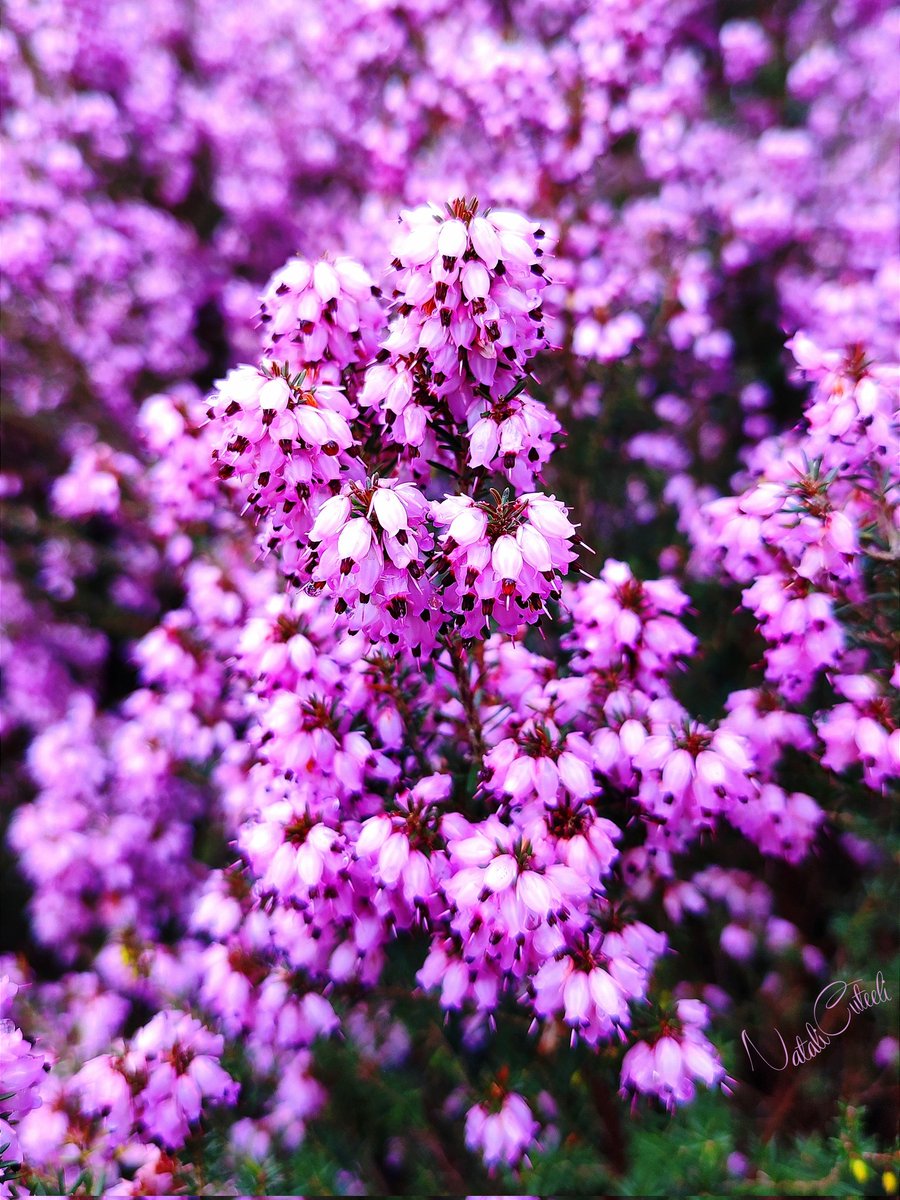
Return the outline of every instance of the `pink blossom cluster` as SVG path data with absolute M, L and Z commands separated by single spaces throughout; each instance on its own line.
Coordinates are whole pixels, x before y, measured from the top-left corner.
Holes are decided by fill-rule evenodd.
M 835 748 L 843 726 L 854 740 L 853 758 L 863 766 L 867 781 L 877 789 L 900 774 L 900 735 L 886 697 L 893 676 L 867 658 L 853 627 L 867 620 L 873 570 L 891 560 L 900 522 L 900 494 L 894 469 L 899 430 L 894 398 L 898 365 L 873 366 L 859 345 L 846 352 L 823 351 L 801 334 L 791 344 L 799 367 L 815 383 L 802 425 L 784 436 L 761 441 L 748 465 L 753 481 L 741 494 L 714 500 L 699 510 L 696 533 L 698 552 L 744 586 L 742 602 L 755 616 L 765 644 L 765 677 L 770 689 L 792 707 L 805 699 L 821 671 L 832 676 L 837 693 L 848 701 L 818 715 L 815 723 L 828 748 L 824 762 L 848 766 L 850 760 Z M 890 638 L 875 620 L 865 632 L 873 651 L 890 644 Z M 854 728 L 861 721 L 861 743 Z
M 466 1119 L 466 1142 L 469 1147 L 480 1151 L 486 1163 L 491 1166 L 501 1163 L 517 1164 L 533 1142 L 538 1126 L 525 1100 L 517 1093 L 509 1093 L 493 1106 L 494 1112 L 482 1103 L 470 1109 Z
M 69 1083 L 70 1089 L 78 1096 L 81 1109 L 86 1115 L 103 1118 L 104 1133 L 111 1143 L 129 1138 L 135 1130 L 141 1130 L 150 1141 L 158 1140 L 164 1148 L 179 1148 L 185 1141 L 191 1124 L 198 1119 L 205 1103 L 234 1103 L 238 1088 L 218 1063 L 223 1047 L 222 1035 L 212 1034 L 187 1014 L 163 1009 L 133 1036 L 120 1054 L 104 1055 L 87 1061 Z
M 693 1097 L 697 1081 L 708 1087 L 722 1081 L 724 1073 L 715 1050 L 702 1031 L 709 1019 L 705 1006 L 697 1000 L 682 1000 L 677 1003 L 677 1014 L 674 1024 L 666 1022 L 655 1041 L 640 1041 L 626 1053 L 623 1063 L 623 1084 L 644 1092 L 656 1093 L 669 1106 L 688 1101 Z
M 19 987 L 5 974 L 0 978 L 0 1068 L 4 1091 L 0 1100 L 0 1164 L 0 1195 L 7 1197 L 13 1194 L 7 1179 L 9 1173 L 6 1168 L 22 1162 L 22 1152 L 15 1127 L 27 1114 L 41 1106 L 39 1084 L 44 1068 L 44 1056 L 37 1052 L 10 1018 L 11 1002 Z
M 294 257 L 272 276 L 260 302 L 259 320 L 264 330 L 264 348 L 271 358 L 286 363 L 296 371 L 305 370 L 317 381 L 340 386 L 348 369 L 366 364 L 376 353 L 384 316 L 379 300 L 381 293 L 364 267 L 349 257 L 339 257 L 333 263 L 324 258 L 314 263 Z
M 263 310 L 265 337 L 276 352 L 274 312 L 309 313 L 290 358 L 235 368 L 219 383 L 209 410 L 220 477 L 235 486 L 261 523 L 256 535 L 265 554 L 277 548 L 280 565 L 294 584 L 333 597 L 335 611 L 377 643 L 409 641 L 420 654 L 432 654 L 451 632 L 469 636 L 534 622 L 561 593 L 560 583 L 575 555 L 576 529 L 560 502 L 539 492 L 484 491 L 485 476 L 498 469 L 532 487 L 536 466 L 546 462 L 554 446 L 540 433 L 558 425 L 536 401 L 521 398 L 525 364 L 542 343 L 540 288 L 546 283 L 534 223 L 513 212 L 479 212 L 478 200 L 457 199 L 442 214 L 427 207 L 407 214 L 408 231 L 396 247 L 393 312 L 379 352 L 373 355 L 373 336 L 384 316 L 348 261 L 291 264 L 272 279 Z M 431 503 L 416 485 L 443 465 L 467 491 Z M 382 437 L 398 419 L 415 422 L 422 436 Z M 342 322 L 358 336 L 330 345 L 335 322 Z M 481 411 L 500 386 L 504 393 L 502 410 Z M 470 445 L 454 451 L 459 427 L 471 430 Z M 412 463 L 390 447 L 416 446 Z M 430 449 L 419 451 L 433 417 Z M 344 297 L 341 270 L 349 280 Z
M 295 544 L 298 536 L 308 531 L 313 516 L 333 485 L 339 485 L 353 439 L 348 419 L 353 413 L 344 396 L 331 384 L 309 385 L 304 371 L 294 374 L 287 365 L 264 359 L 259 367 L 244 365 L 232 369 L 220 383 L 208 412 L 216 435 L 213 453 L 220 478 L 239 488 L 244 505 L 263 521 L 258 535 L 266 551 L 284 543 Z
M 523 394 L 527 361 L 546 344 L 541 293 L 546 284 L 542 245 L 544 231 L 516 211 L 479 210 L 478 200 L 456 199 L 443 213 L 428 205 L 403 213 L 404 230 L 393 246 L 395 320 L 382 344 L 381 360 L 368 374 L 359 400 L 363 406 L 376 407 L 390 439 L 410 451 L 413 458 L 440 459 L 452 465 L 455 451 L 458 472 L 464 466 L 486 472 L 503 471 L 517 487 L 529 487 L 551 454 L 559 423 L 544 405 Z M 456 452 L 461 432 L 463 445 Z

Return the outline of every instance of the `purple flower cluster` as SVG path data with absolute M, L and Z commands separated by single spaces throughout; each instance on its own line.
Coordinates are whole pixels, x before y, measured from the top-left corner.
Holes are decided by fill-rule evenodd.
M 22 1153 L 15 1126 L 29 1113 L 41 1106 L 39 1086 L 44 1067 L 44 1059 L 23 1036 L 22 1031 L 10 1020 L 11 1002 L 19 988 L 6 974 L 0 978 L 0 1077 L 3 1081 L 3 1093 L 0 1099 L 0 1164 L 0 1196 L 7 1197 L 13 1194 L 7 1178 L 9 1173 L 6 1168 L 22 1162 Z
M 78 1097 L 81 1111 L 90 1117 L 103 1117 L 104 1131 L 112 1144 L 129 1139 L 135 1130 L 141 1130 L 149 1141 L 157 1141 L 169 1149 L 182 1146 L 191 1126 L 198 1118 L 205 1102 L 234 1103 L 238 1090 L 218 1062 L 223 1046 L 223 1036 L 210 1033 L 187 1014 L 161 1010 L 119 1052 L 88 1060 L 70 1081 L 70 1090 Z
M 456 199 L 444 214 L 427 205 L 402 214 L 405 228 L 393 247 L 396 276 L 392 291 L 395 319 L 382 345 L 382 362 L 368 372 L 359 402 L 375 409 L 389 436 L 413 458 L 437 459 L 452 465 L 448 452 L 462 436 L 464 458 L 456 466 L 504 473 L 518 487 L 528 488 L 553 451 L 552 436 L 560 430 L 558 420 L 541 405 L 523 394 L 526 363 L 545 343 L 541 292 L 547 281 L 542 263 L 544 231 L 517 212 L 490 210 L 480 216 L 478 200 Z

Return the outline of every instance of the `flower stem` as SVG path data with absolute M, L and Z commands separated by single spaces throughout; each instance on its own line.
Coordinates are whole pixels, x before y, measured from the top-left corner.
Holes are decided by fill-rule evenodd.
M 448 652 L 461 703 L 464 711 L 472 752 L 480 768 L 486 749 L 481 721 L 470 674 L 468 656 L 462 640 L 457 637 L 449 637 L 446 642 Z

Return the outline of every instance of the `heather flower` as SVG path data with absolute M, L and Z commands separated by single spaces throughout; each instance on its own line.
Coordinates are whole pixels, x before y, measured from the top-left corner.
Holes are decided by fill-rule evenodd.
M 497 1004 L 501 985 L 500 972 L 494 963 L 486 960 L 479 963 L 478 970 L 473 974 L 469 960 L 471 955 L 464 952 L 458 938 L 435 938 L 423 964 L 416 976 L 418 982 L 425 989 L 440 989 L 440 1004 L 444 1010 L 459 1010 L 468 1001 L 474 1002 L 478 1007 L 493 1011 Z
M 746 83 L 771 57 L 771 47 L 761 26 L 754 21 L 733 20 L 725 23 L 720 30 L 719 39 L 723 55 L 726 76 L 729 82 L 735 84 Z
M 726 728 L 741 736 L 752 748 L 751 757 L 761 777 L 766 778 L 773 775 L 785 750 L 790 747 L 802 752 L 811 752 L 814 747 L 814 739 L 809 719 L 800 713 L 789 711 L 776 692 L 768 688 L 742 690 L 732 693 L 726 700 L 727 717 L 721 722 L 721 727 Z
M 385 888 L 397 887 L 409 905 L 423 904 L 433 896 L 437 880 L 443 872 L 442 842 L 438 804 L 448 797 L 452 781 L 447 775 L 425 776 L 406 794 L 397 797 L 393 813 L 372 816 L 362 823 L 355 847 L 356 856 L 375 859 L 373 877 Z
M 797 702 L 806 696 L 817 673 L 838 663 L 845 646 L 845 635 L 834 613 L 835 606 L 831 596 L 810 587 L 807 581 L 797 576 L 786 585 L 779 574 L 762 576 L 744 592 L 744 603 L 759 619 L 762 631 L 770 645 L 766 651 L 766 678 L 777 686 L 788 701 Z
M 345 453 L 355 444 L 349 423 L 354 411 L 337 386 L 325 383 L 312 386 L 303 372 L 294 374 L 287 364 L 265 359 L 259 368 L 245 365 L 232 369 L 217 385 L 208 415 L 216 424 L 218 436 L 212 455 L 221 478 L 238 487 L 246 506 L 265 522 L 261 539 L 267 549 L 307 531 L 319 505 L 342 480 L 342 474 L 352 467 Z
M 717 813 L 730 813 L 741 804 L 749 805 L 756 791 L 751 777 L 752 765 L 747 746 L 739 736 L 724 730 L 710 731 L 697 722 L 689 722 L 680 729 L 654 733 L 644 741 L 632 758 L 641 775 L 639 801 L 661 819 L 711 825 Z
M 426 573 L 427 555 L 434 541 L 428 526 L 429 504 L 413 484 L 390 480 L 371 479 L 363 485 L 351 484 L 323 503 L 316 515 L 308 536 L 313 547 L 307 567 L 313 589 L 333 597 L 336 614 L 350 613 L 351 625 L 364 630 L 372 641 L 398 642 L 398 629 L 427 650 L 433 643 L 440 623 L 430 606 L 433 589 Z
M 517 739 L 505 739 L 497 744 L 485 758 L 485 767 L 493 772 L 487 785 L 491 791 L 511 797 L 516 806 L 522 806 L 534 796 L 551 805 L 564 793 L 576 801 L 587 799 L 596 792 L 591 767 L 591 749 L 585 738 L 576 734 L 569 734 L 563 740 L 552 726 L 544 722 L 525 722 Z
M 688 609 L 689 600 L 673 580 L 637 580 L 626 564 L 608 559 L 596 580 L 574 585 L 567 597 L 575 626 L 568 642 L 577 653 L 576 660 L 582 670 L 611 671 L 624 668 L 636 686 L 651 696 L 661 694 L 661 681 L 694 652 L 697 639 L 685 629 L 679 619 Z
M 551 453 L 559 421 L 534 399 L 522 395 L 527 362 L 545 342 L 540 294 L 545 282 L 540 241 L 544 235 L 537 224 L 512 211 L 489 210 L 480 216 L 478 200 L 456 199 L 444 213 L 428 205 L 402 213 L 405 228 L 394 244 L 394 316 L 377 363 L 368 370 L 359 403 L 376 409 L 392 441 L 413 451 L 413 456 L 449 460 L 443 443 L 446 425 L 461 427 L 469 447 L 464 460 L 470 468 L 504 471 L 516 487 L 529 487 Z
M 140 1106 L 140 1122 L 149 1135 L 160 1139 L 168 1148 L 177 1148 L 185 1142 L 191 1124 L 199 1118 L 204 1104 L 215 1103 L 233 1104 L 239 1088 L 219 1064 L 224 1044 L 222 1037 L 211 1033 L 186 1013 L 162 1009 L 131 1040 L 123 1063 L 129 1075 L 137 1074 L 144 1079 L 137 1100 Z
M 0 1159 L 9 1162 L 21 1162 L 23 1158 L 15 1128 L 25 1115 L 40 1107 L 42 1103 L 39 1086 L 44 1070 L 44 1055 L 37 1053 L 8 1015 L 18 987 L 7 975 L 0 976 L 0 1076 L 4 1093 L 0 1097 Z
M 611 691 L 603 699 L 602 718 L 592 737 L 593 766 L 606 778 L 617 785 L 630 789 L 636 786 L 637 776 L 633 763 L 634 757 L 643 745 L 655 724 L 662 721 L 677 722 L 684 714 L 680 707 L 672 700 L 651 701 L 643 692 L 619 686 L 617 677 Z
M 584 942 L 565 947 L 541 965 L 534 975 L 534 999 L 532 1003 L 535 1013 L 544 1019 L 560 1016 L 572 1029 L 572 1041 L 581 1038 L 591 1045 L 610 1038 L 618 1027 L 630 1025 L 629 1001 L 643 998 L 649 980 L 640 965 L 625 955 L 606 955 L 602 940 L 592 945 L 586 937 Z
M 338 257 L 332 262 L 325 258 L 314 264 L 294 256 L 272 276 L 260 300 L 259 320 L 264 330 L 264 353 L 285 362 L 293 372 L 307 371 L 313 380 L 338 386 L 346 382 L 346 368 L 365 365 L 374 357 L 384 319 L 379 290 L 363 265 L 348 257 Z
M 525 395 L 516 395 L 517 384 L 509 394 L 496 400 L 486 398 L 484 405 L 472 407 L 467 417 L 469 445 L 468 465 L 472 468 L 505 473 L 513 486 L 527 490 L 532 487 L 554 450 L 553 440 L 561 428 L 557 418 L 542 405 Z
M 114 1146 L 123 1145 L 132 1138 L 137 1118 L 137 1110 L 132 1091 L 132 1083 L 122 1056 L 105 1054 L 88 1060 L 74 1076 L 70 1085 L 79 1102 L 80 1110 L 89 1116 L 102 1118 L 105 1130 Z
M 298 812 L 289 800 L 278 800 L 268 803 L 255 822 L 245 824 L 241 836 L 241 845 L 256 874 L 264 884 L 286 898 L 291 897 L 301 906 L 315 901 L 342 870 L 347 860 L 347 850 L 342 832 L 307 812 Z
M 52 492 L 53 503 L 57 512 L 66 517 L 81 519 L 95 515 L 111 516 L 117 512 L 121 499 L 122 483 L 135 471 L 137 463 L 129 456 L 116 453 L 102 443 L 81 448 L 77 451 L 67 472 L 55 481 Z
M 591 892 L 591 883 L 572 868 L 556 860 L 551 840 L 532 844 L 515 829 L 503 825 L 494 817 L 477 827 L 456 816 L 444 818 L 442 829 L 446 837 L 451 871 L 442 889 L 455 910 L 451 924 L 466 939 L 476 932 L 492 934 L 493 953 L 505 954 L 524 933 L 535 931 L 539 925 L 577 910 Z
M 508 363 L 522 364 L 542 343 L 539 294 L 544 285 L 539 225 L 512 211 L 490 210 L 480 216 L 477 200 L 456 199 L 448 208 L 446 215 L 430 205 L 407 211 L 400 216 L 407 227 L 393 245 L 399 302 L 413 309 L 395 324 L 385 345 L 391 352 L 403 354 L 419 346 L 428 351 L 434 373 L 446 376 L 435 384 L 439 395 L 453 395 L 469 382 L 491 385 L 498 370 L 509 370 Z
M 836 688 L 847 700 L 820 714 L 816 721 L 816 729 L 826 748 L 821 760 L 823 765 L 835 771 L 842 771 L 858 763 L 862 766 L 865 783 L 879 791 L 892 779 L 900 777 L 900 735 L 888 699 L 874 676 L 848 675 L 835 681 Z
M 546 601 L 561 596 L 560 582 L 576 555 L 573 546 L 577 532 L 561 502 L 538 493 L 526 493 L 514 499 L 492 490 L 490 500 L 478 502 L 467 496 L 450 496 L 433 506 L 435 522 L 447 530 L 440 550 L 453 582 L 446 590 L 458 625 L 465 636 L 488 630 L 492 618 L 504 632 L 512 632 L 519 624 L 536 622 L 546 611 Z
M 325 1103 L 326 1095 L 322 1086 L 311 1072 L 311 1056 L 309 1051 L 299 1050 L 290 1055 L 279 1071 L 279 1080 L 275 1090 L 271 1112 L 265 1123 L 281 1140 L 286 1147 L 293 1149 L 300 1145 L 304 1137 L 307 1121 L 316 1116 Z
M 524 1157 L 528 1148 L 532 1145 L 539 1126 L 525 1100 L 518 1093 L 508 1092 L 497 1097 L 496 1101 L 488 1104 L 478 1104 L 469 1110 L 466 1119 L 466 1144 L 470 1149 L 480 1152 L 486 1164 L 492 1169 L 502 1164 L 508 1167 L 516 1167 Z
M 664 1022 L 663 1031 L 653 1042 L 639 1041 L 624 1056 L 621 1075 L 623 1095 L 630 1089 L 658 1096 L 668 1108 L 692 1101 L 697 1080 L 708 1087 L 724 1086 L 726 1076 L 715 1049 L 702 1032 L 709 1019 L 706 1007 L 697 1000 L 679 1000 L 676 1005 L 676 1018 Z

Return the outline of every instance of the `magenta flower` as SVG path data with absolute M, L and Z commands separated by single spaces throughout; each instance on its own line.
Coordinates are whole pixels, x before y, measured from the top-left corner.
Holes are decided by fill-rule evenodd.
M 0 977 L 0 1076 L 3 1092 L 0 1096 L 0 1160 L 11 1162 L 22 1162 L 23 1157 L 15 1127 L 25 1115 L 41 1107 L 40 1085 L 44 1070 L 44 1055 L 37 1053 L 8 1015 L 18 987 L 6 974 Z
M 441 553 L 455 584 L 448 591 L 463 634 L 480 634 L 493 618 L 501 629 L 510 633 L 520 624 L 535 622 L 545 611 L 546 600 L 561 596 L 560 581 L 576 556 L 572 547 L 577 532 L 561 502 L 538 493 L 526 493 L 513 500 L 492 491 L 490 501 L 477 502 L 466 496 L 449 497 L 434 506 L 436 524 L 447 527 Z
M 365 268 L 351 258 L 339 257 L 332 262 L 325 258 L 314 264 L 295 256 L 272 276 L 261 298 L 259 318 L 264 330 L 264 350 L 267 356 L 286 362 L 295 373 L 306 369 L 315 380 L 341 386 L 346 368 L 367 362 L 374 356 L 384 321 L 384 313 L 378 298 L 380 293 Z
M 197 1121 L 205 1103 L 234 1104 L 239 1087 L 218 1063 L 225 1043 L 220 1035 L 212 1034 L 188 1014 L 163 1009 L 133 1036 L 124 1059 L 124 1066 L 128 1075 L 137 1075 L 145 1079 L 138 1098 L 140 1123 L 149 1135 L 160 1139 L 166 1147 L 177 1148 L 185 1142 L 191 1124 Z
M 493 1105 L 478 1104 L 469 1110 L 466 1119 L 466 1143 L 469 1148 L 479 1152 L 490 1170 L 501 1164 L 515 1168 L 524 1157 L 528 1148 L 532 1145 L 539 1126 L 525 1100 L 515 1092 L 508 1092 Z
M 666 1026 L 667 1030 L 653 1042 L 639 1041 L 625 1054 L 622 1066 L 622 1085 L 623 1095 L 628 1089 L 658 1096 L 668 1108 L 693 1100 L 697 1080 L 710 1088 L 725 1085 L 726 1076 L 714 1048 L 701 1031 L 708 1019 L 706 1007 L 697 1000 L 681 1000 L 677 1002 L 677 1019 Z

